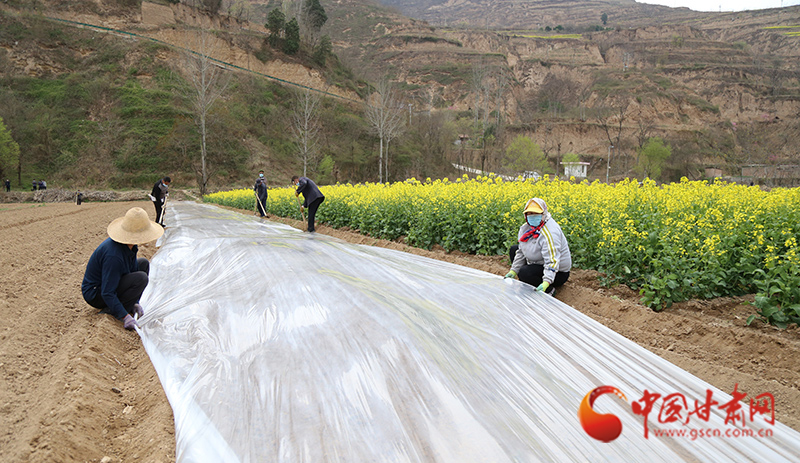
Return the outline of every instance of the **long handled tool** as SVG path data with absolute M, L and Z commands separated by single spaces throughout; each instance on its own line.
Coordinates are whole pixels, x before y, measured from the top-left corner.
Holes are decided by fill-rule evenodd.
M 167 207 L 167 198 L 165 194 L 164 201 L 162 208 L 160 224 L 163 228 L 165 226 L 164 223 L 164 219 Z
M 261 215 L 263 216 L 261 217 L 266 216 L 266 212 L 261 204 L 261 203 L 256 191 L 254 189 L 255 200 L 256 198 L 256 203 L 254 207 L 254 215 L 261 211 Z
M 300 201 L 299 197 L 297 197 L 298 207 L 299 205 L 301 216 L 303 221 L 305 221 L 305 217 L 304 215 L 302 203 Z

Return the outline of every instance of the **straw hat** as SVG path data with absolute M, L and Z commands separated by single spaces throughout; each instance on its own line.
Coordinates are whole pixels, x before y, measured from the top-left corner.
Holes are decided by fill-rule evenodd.
M 161 226 L 150 220 L 147 213 L 141 207 L 133 207 L 122 217 L 113 220 L 109 225 L 107 229 L 108 235 L 115 241 L 124 244 L 141 244 L 150 242 L 162 236 L 164 230 Z

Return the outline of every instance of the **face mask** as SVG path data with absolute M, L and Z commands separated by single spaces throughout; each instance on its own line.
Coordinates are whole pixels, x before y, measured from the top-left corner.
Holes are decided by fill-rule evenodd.
M 259 177 L 262 178 L 264 177 L 264 174 L 259 174 Z
M 525 217 L 528 224 L 532 227 L 538 227 L 541 223 L 542 219 L 542 215 L 540 214 L 532 214 Z

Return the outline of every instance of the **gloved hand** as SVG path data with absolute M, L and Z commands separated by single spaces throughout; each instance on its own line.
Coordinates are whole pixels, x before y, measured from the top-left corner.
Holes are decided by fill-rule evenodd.
M 139 327 L 138 323 L 136 321 L 132 316 L 128 314 L 124 317 L 123 322 L 124 328 L 127 330 L 133 330 L 137 327 Z
M 537 287 L 537 291 L 545 292 L 549 287 L 550 285 L 551 284 L 545 281 L 544 281 Z
M 299 197 L 299 193 L 297 192 L 295 192 L 296 197 Z
M 503 277 L 506 278 L 510 278 L 514 279 L 517 277 L 517 273 L 515 271 L 511 270 Z
M 305 208 L 304 206 L 300 206 L 301 213 L 302 212 L 303 212 Z
M 137 303 L 135 304 L 134 305 L 134 309 L 137 316 L 139 318 L 143 317 L 144 313 L 143 307 L 138 303 Z

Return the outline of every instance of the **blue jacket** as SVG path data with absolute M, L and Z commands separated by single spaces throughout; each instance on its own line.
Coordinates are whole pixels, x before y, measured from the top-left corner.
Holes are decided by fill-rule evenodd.
M 128 313 L 118 298 L 117 291 L 121 276 L 138 271 L 137 257 L 138 245 L 130 249 L 127 244 L 118 243 L 108 238 L 95 249 L 88 262 L 81 288 L 84 299 L 88 302 L 92 301 L 97 295 L 99 291 L 111 314 L 118 319 L 123 319 Z
M 306 208 L 317 199 L 325 197 L 313 181 L 305 177 L 299 177 L 296 192 L 298 194 L 303 194 L 304 198 L 304 203 L 301 205 Z

